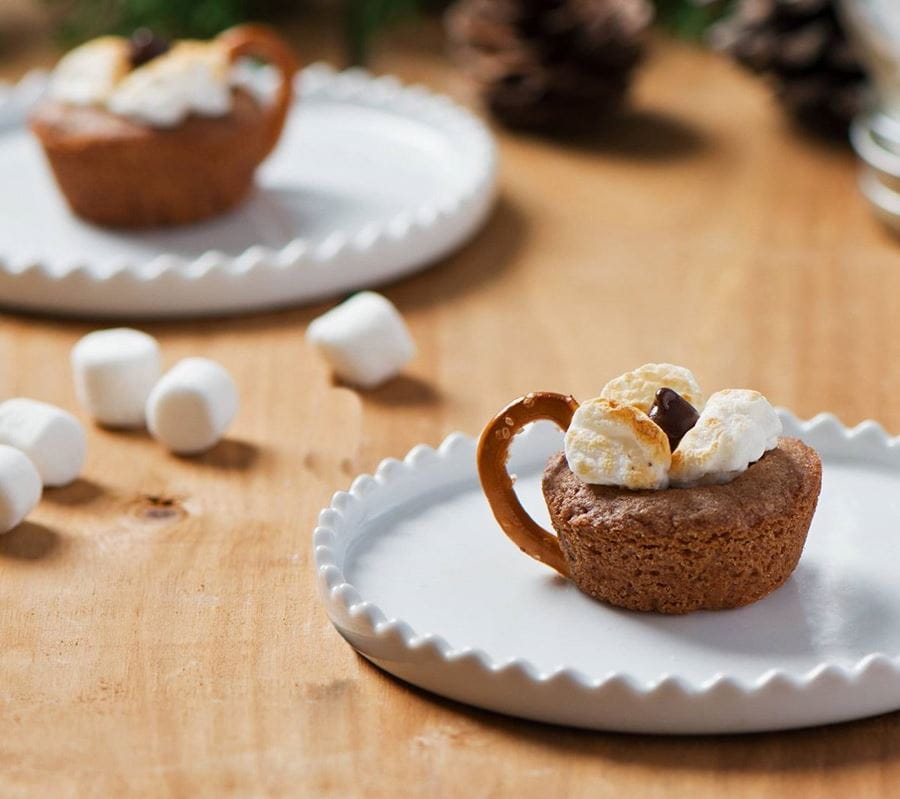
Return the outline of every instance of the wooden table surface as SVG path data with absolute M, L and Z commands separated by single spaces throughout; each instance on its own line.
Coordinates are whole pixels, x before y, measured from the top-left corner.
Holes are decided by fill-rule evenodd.
M 659 41 L 637 87 L 634 110 L 589 143 L 561 144 L 502 134 L 502 191 L 494 218 L 469 246 L 431 271 L 385 289 L 411 324 L 421 352 L 404 377 L 368 395 L 337 386 L 303 342 L 305 325 L 326 305 L 237 319 L 141 325 L 160 339 L 167 363 L 195 353 L 227 364 L 240 384 L 243 406 L 229 440 L 203 458 L 180 459 L 167 455 L 143 433 L 117 434 L 90 427 L 85 477 L 69 488 L 49 491 L 29 522 L 0 539 L 0 795 L 68 796 L 671 797 L 891 796 L 900 777 L 900 726 L 895 715 L 817 730 L 736 737 L 670 739 L 585 732 L 522 722 L 437 699 L 395 681 L 356 656 L 332 629 L 316 597 L 309 538 L 318 509 L 356 474 L 421 442 L 437 443 L 453 429 L 475 432 L 502 403 L 531 389 L 554 389 L 592 397 L 610 376 L 649 360 L 689 364 L 707 388 L 753 386 L 805 416 L 827 408 L 851 423 L 871 416 L 900 431 L 899 244 L 874 223 L 856 190 L 851 154 L 799 135 L 783 124 L 762 87 L 711 54 Z M 30 395 L 77 411 L 66 358 L 73 341 L 98 324 L 6 315 L 0 317 L 0 395 Z M 440 55 L 433 32 L 400 36 L 377 53 L 374 66 L 466 98 L 466 87 Z M 305 35 L 305 57 L 333 53 L 327 38 Z M 4 68 L 10 78 L 27 65 L 19 61 Z

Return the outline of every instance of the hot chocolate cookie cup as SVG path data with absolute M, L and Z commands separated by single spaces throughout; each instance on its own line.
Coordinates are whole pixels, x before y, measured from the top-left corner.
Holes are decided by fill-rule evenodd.
M 281 72 L 281 84 L 274 102 L 266 108 L 241 89 L 233 90 L 233 106 L 226 116 L 208 118 L 194 115 L 173 128 L 155 128 L 95 106 L 78 106 L 52 100 L 43 101 L 30 116 L 29 125 L 41 144 L 58 185 L 75 215 L 104 226 L 136 228 L 190 223 L 227 211 L 244 199 L 252 185 L 255 170 L 277 143 L 293 97 L 293 76 L 297 65 L 289 49 L 276 35 L 259 26 L 246 25 L 227 31 L 218 38 L 231 60 L 250 55 L 272 63 Z
M 815 451 L 796 439 L 782 438 L 777 446 L 731 482 L 720 485 L 634 491 L 620 487 L 585 484 L 570 470 L 563 452 L 551 457 L 544 474 L 543 489 L 556 537 L 535 523 L 518 502 L 505 467 L 510 440 L 526 424 L 537 419 L 550 419 L 566 430 L 578 405 L 573 398 L 541 392 L 513 402 L 487 426 L 479 442 L 478 463 L 482 484 L 497 521 L 510 538 L 526 553 L 554 568 L 588 595 L 623 608 L 672 614 L 739 607 L 761 599 L 784 583 L 799 562 L 821 486 L 821 464 Z
M 626 609 L 674 614 L 741 607 L 765 597 L 784 583 L 798 565 L 821 487 L 821 464 L 815 451 L 796 439 L 782 438 L 777 446 L 729 483 L 654 491 L 632 491 L 616 487 L 585 484 L 572 473 L 562 452 L 551 458 L 543 475 L 543 492 L 571 579 L 588 595 Z

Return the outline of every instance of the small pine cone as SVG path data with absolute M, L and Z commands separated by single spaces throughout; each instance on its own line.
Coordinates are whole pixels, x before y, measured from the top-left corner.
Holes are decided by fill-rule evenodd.
M 590 129 L 600 119 L 623 104 L 634 69 L 643 55 L 645 34 L 654 13 L 648 0 L 458 0 L 448 11 L 446 20 L 450 45 L 464 69 L 474 78 L 489 109 L 500 121 L 512 127 L 553 133 Z
M 778 98 L 791 116 L 812 130 L 828 135 L 844 135 L 853 116 L 859 111 L 866 85 L 866 76 L 838 19 L 833 0 L 740 0 L 733 14 L 715 26 L 710 35 L 713 46 L 729 54 L 746 68 L 769 79 Z

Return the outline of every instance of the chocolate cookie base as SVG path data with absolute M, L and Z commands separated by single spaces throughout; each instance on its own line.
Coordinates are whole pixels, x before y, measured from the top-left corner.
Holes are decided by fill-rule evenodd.
M 543 492 L 572 580 L 588 595 L 626 609 L 678 614 L 699 610 L 735 608 L 761 599 L 785 583 L 799 561 L 821 489 L 821 463 L 815 451 L 796 439 L 782 438 L 778 446 L 728 484 L 660 491 L 631 491 L 621 488 L 585 484 L 572 473 L 562 452 L 550 458 L 543 477 Z
M 234 90 L 232 111 L 224 117 L 208 118 L 193 116 L 172 129 L 152 128 L 112 114 L 100 108 L 73 106 L 50 101 L 40 104 L 29 119 L 30 127 L 41 143 L 58 184 L 74 214 L 103 226 L 142 227 L 185 224 L 219 214 L 237 205 L 249 192 L 257 165 L 265 157 L 270 138 L 266 113 L 244 90 Z

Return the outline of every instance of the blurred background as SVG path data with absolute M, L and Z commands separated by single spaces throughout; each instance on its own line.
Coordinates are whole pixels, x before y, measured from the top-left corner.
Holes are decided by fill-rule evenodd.
M 387 36 L 405 32 L 408 40 L 428 31 L 418 45 L 447 50 L 498 121 L 511 127 L 538 129 L 544 133 L 571 133 L 573 128 L 588 128 L 625 104 L 633 74 L 642 62 L 648 40 L 655 36 L 675 37 L 723 51 L 766 83 L 788 118 L 814 133 L 844 140 L 849 120 L 861 105 L 866 80 L 831 0 L 459 0 L 453 4 L 440 0 L 61 0 L 1 0 L 0 5 L 0 75 L 11 80 L 33 66 L 46 66 L 61 51 L 103 33 L 126 34 L 145 26 L 166 37 L 208 37 L 233 24 L 249 19 L 272 22 L 288 35 L 305 30 L 304 42 L 322 41 L 322 53 L 339 65 L 365 63 Z
M 143 25 L 171 37 L 208 37 L 233 24 L 249 19 L 291 24 L 311 18 L 329 18 L 342 29 L 349 59 L 365 58 L 366 46 L 381 29 L 422 15 L 437 15 L 449 4 L 446 0 L 200 0 L 188 3 L 177 0 L 4 0 L 0 7 L 0 54 L 26 48 L 51 34 L 60 44 L 69 46 L 104 33 L 128 33 Z M 686 36 L 698 37 L 708 25 L 723 14 L 730 4 L 727 0 L 654 0 L 658 19 L 666 26 Z M 553 7 L 552 1 L 526 4 Z

